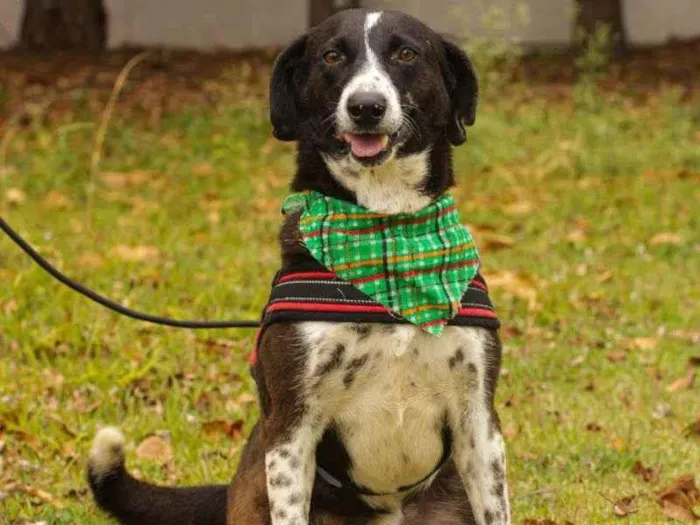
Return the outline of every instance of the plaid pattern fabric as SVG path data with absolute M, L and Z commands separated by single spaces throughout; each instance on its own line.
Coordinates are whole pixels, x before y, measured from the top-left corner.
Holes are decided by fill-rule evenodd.
M 343 280 L 349 281 L 360 290 L 395 314 L 435 335 L 439 335 L 447 322 L 457 314 L 461 299 L 478 270 L 479 263 L 477 251 L 470 233 L 460 222 L 453 198 L 446 194 L 415 214 L 384 215 L 371 212 L 360 206 L 311 191 L 290 195 L 284 202 L 283 211 L 287 212 L 302 209 L 299 225 L 306 247 L 316 260 Z

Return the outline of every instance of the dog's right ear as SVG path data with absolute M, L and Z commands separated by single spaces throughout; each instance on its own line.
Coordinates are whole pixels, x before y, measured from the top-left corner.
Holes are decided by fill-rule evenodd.
M 273 128 L 273 135 L 278 139 L 284 141 L 293 141 L 298 139 L 298 124 L 301 119 L 298 97 L 298 79 L 301 72 L 299 68 L 303 68 L 303 59 L 306 49 L 307 36 L 305 35 L 295 41 L 279 55 L 275 62 L 272 73 L 270 85 L 270 117 Z

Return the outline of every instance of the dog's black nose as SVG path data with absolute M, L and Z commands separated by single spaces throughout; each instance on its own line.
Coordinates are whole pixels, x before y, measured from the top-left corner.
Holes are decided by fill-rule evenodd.
M 382 118 L 386 110 L 386 100 L 384 96 L 378 93 L 370 92 L 358 92 L 350 96 L 347 103 L 347 109 L 350 116 L 354 122 L 363 127 L 370 127 L 376 125 Z

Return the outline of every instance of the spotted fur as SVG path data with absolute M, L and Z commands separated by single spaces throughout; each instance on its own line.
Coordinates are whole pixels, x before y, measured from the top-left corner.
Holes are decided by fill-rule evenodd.
M 303 322 L 273 324 L 263 334 L 252 371 L 258 390 L 262 417 L 253 429 L 230 487 L 214 486 L 179 488 L 160 487 L 134 478 L 124 467 L 124 437 L 114 429 L 98 433 L 89 461 L 88 477 L 97 503 L 125 525 L 179 525 L 506 525 L 510 523 L 504 444 L 492 402 L 500 363 L 500 344 L 495 330 L 448 326 L 439 338 L 410 325 Z M 274 135 L 281 140 L 298 141 L 298 165 L 291 188 L 295 191 L 312 190 L 357 203 L 373 211 L 388 214 L 416 212 L 454 185 L 451 150 L 466 140 L 465 126 L 474 123 L 478 90 L 475 73 L 465 52 L 416 20 L 402 13 L 350 10 L 332 17 L 295 41 L 278 57 L 271 79 L 270 114 Z M 387 107 L 373 129 L 352 124 L 346 101 L 359 91 L 379 94 Z M 288 214 L 280 233 L 282 267 L 310 261 L 298 230 L 299 214 Z M 360 134 L 382 135 L 382 150 L 375 158 L 354 157 L 346 141 Z M 417 60 L 409 65 L 394 59 L 406 45 L 415 51 Z M 322 59 L 329 49 L 343 56 L 337 68 Z

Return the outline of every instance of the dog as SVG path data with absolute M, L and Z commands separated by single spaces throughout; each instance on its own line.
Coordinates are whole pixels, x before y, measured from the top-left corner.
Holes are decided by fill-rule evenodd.
M 133 478 L 124 467 L 124 436 L 114 427 L 103 429 L 96 435 L 88 462 L 88 479 L 97 504 L 124 524 L 299 525 L 399 525 L 502 525 L 510 523 L 504 442 L 493 401 L 501 358 L 501 345 L 495 328 L 447 326 L 439 338 L 409 324 L 302 321 L 273 324 L 262 333 L 252 371 L 257 384 L 262 414 L 249 439 L 231 485 L 175 488 L 157 486 Z M 465 126 L 474 124 L 479 88 L 474 68 L 463 50 L 410 16 L 399 12 L 353 9 L 336 14 L 294 41 L 275 61 L 270 84 L 270 113 L 274 136 L 281 141 L 298 141 L 297 170 L 290 188 L 298 192 L 311 190 L 387 215 L 418 212 L 453 187 L 452 148 L 466 142 Z M 311 259 L 299 236 L 299 214 L 287 214 L 280 235 L 282 269 Z

